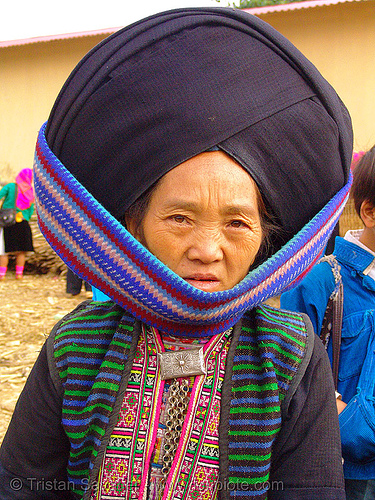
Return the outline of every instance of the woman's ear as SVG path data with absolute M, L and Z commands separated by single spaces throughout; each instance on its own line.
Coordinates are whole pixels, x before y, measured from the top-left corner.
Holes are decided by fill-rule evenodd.
M 366 227 L 371 228 L 375 226 L 375 208 L 373 204 L 368 200 L 366 200 L 362 202 L 360 210 L 360 215 L 361 219 Z

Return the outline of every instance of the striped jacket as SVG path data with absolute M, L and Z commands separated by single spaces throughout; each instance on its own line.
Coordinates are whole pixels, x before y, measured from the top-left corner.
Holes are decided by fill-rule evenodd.
M 312 353 L 314 338 L 306 318 L 302 315 L 262 306 L 246 314 L 240 323 L 235 326 L 226 366 L 226 374 L 222 395 L 222 407 L 220 419 L 220 482 L 229 486 L 221 491 L 221 498 L 242 498 L 241 491 L 245 492 L 247 499 L 254 484 L 267 481 L 270 473 L 272 445 L 281 426 L 283 412 L 288 405 L 304 374 Z M 110 436 L 116 422 L 131 369 L 141 325 L 122 309 L 111 302 L 83 304 L 60 322 L 48 340 L 48 346 L 51 363 L 55 368 L 52 372 L 52 377 L 63 402 L 62 423 L 71 445 L 68 467 L 68 478 L 76 498 L 90 498 L 91 482 L 95 481 Z M 246 425 L 245 417 L 260 408 L 266 409 L 258 425 Z M 261 472 L 248 473 L 246 467 L 253 462 Z M 256 498 L 267 498 L 267 493 L 259 497 L 259 490 L 255 488 Z M 231 452 L 234 442 L 236 453 Z

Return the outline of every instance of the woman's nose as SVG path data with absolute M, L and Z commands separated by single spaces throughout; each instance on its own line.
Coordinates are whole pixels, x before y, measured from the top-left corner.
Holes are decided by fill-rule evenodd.
M 208 264 L 212 262 L 218 261 L 222 260 L 224 255 L 223 248 L 222 239 L 220 235 L 211 231 L 203 231 L 199 235 L 195 234 L 191 241 L 187 251 L 187 257 L 191 260 L 199 260 L 203 263 Z

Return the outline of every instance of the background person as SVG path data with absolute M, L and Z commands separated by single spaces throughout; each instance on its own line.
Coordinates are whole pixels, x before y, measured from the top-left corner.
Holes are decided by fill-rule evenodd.
M 364 225 L 364 229 L 348 231 L 344 238 L 337 237 L 333 253 L 339 265 L 344 291 L 343 313 L 338 384 L 339 399 L 337 401 L 343 450 L 347 500 L 371 500 L 375 498 L 375 413 L 374 409 L 375 369 L 374 351 L 375 343 L 374 315 L 375 305 L 375 146 L 366 153 L 362 155 L 354 168 L 354 179 L 351 193 L 356 211 Z M 321 330 L 328 299 L 335 288 L 335 280 L 330 266 L 326 261 L 318 264 L 296 288 L 282 295 L 281 306 L 308 314 L 317 333 Z M 328 344 L 328 352 L 332 361 L 332 339 Z
M 32 234 L 29 222 L 34 210 L 34 201 L 32 169 L 26 168 L 19 172 L 16 178 L 16 182 L 5 185 L 0 191 L 0 199 L 4 199 L 2 208 L 7 209 L 17 208 L 16 224 L 3 228 L 4 251 L 0 258 L 0 279 L 4 279 L 7 269 L 9 259 L 8 254 L 11 253 L 16 255 L 16 279 L 22 279 L 26 258 L 26 253 L 34 251 L 32 238 Z
M 76 296 L 81 293 L 82 285 L 83 284 L 85 289 L 87 299 L 92 297 L 91 285 L 83 280 L 69 268 L 67 268 L 66 281 L 66 293 L 71 296 Z
M 1 448 L 0 498 L 26 498 L 34 493 L 36 480 L 55 480 L 70 484 L 71 498 L 202 498 L 344 500 L 338 420 L 328 359 L 306 316 L 259 305 L 296 280 L 323 251 L 349 188 L 348 174 L 352 150 L 352 133 L 349 114 L 330 85 L 294 47 L 267 24 L 234 9 L 201 9 L 169 11 L 138 22 L 108 38 L 86 56 L 69 78 L 39 136 L 35 166 L 35 182 L 40 227 L 55 250 L 69 263 L 69 267 L 112 300 L 82 304 L 55 327 L 40 355 L 24 389 Z M 42 486 L 37 492 L 47 498 L 68 498 L 64 487 L 47 492 Z M 20 477 L 22 486 L 15 494 L 11 486 Z

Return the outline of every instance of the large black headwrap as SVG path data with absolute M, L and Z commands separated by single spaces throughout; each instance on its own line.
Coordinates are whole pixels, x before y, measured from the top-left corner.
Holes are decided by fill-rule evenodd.
M 216 145 L 234 157 L 255 179 L 266 202 L 283 230 L 283 244 L 317 213 L 346 182 L 351 158 L 352 133 L 348 113 L 335 92 L 315 68 L 294 46 L 267 24 L 248 14 L 238 10 L 218 8 L 196 8 L 166 12 L 141 21 L 114 34 L 93 49 L 74 70 L 58 97 L 48 122 L 47 139 L 53 152 L 88 191 L 116 218 L 120 218 L 131 204 L 160 177 L 182 162 Z

